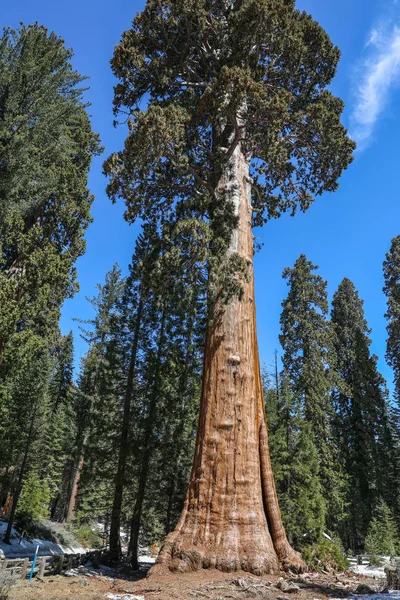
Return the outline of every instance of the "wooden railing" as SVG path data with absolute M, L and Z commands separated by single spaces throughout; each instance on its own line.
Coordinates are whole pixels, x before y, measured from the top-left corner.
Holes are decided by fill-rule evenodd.
M 107 550 L 94 550 L 81 554 L 74 554 L 43 556 L 38 556 L 34 570 L 34 574 L 41 577 L 52 574 L 60 574 L 73 568 L 84 564 L 90 560 L 99 563 Z M 33 559 L 27 558 L 8 558 L 0 559 L 0 573 L 6 570 L 11 572 L 23 579 L 29 576 L 32 568 Z

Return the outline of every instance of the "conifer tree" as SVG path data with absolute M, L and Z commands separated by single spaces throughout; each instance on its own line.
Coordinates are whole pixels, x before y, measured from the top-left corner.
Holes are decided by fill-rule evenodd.
M 43 486 L 49 488 L 50 500 L 50 517 L 55 514 L 62 490 L 64 465 L 69 458 L 73 445 L 73 429 L 71 425 L 74 417 L 72 406 L 74 390 L 73 377 L 73 337 L 72 332 L 66 336 L 60 336 L 50 354 L 51 368 L 48 393 L 49 399 L 48 416 L 41 437 L 42 441 L 37 458 L 37 469 Z
M 11 471 L 11 476 L 8 480 L 11 505 L 8 517 L 7 529 L 3 541 L 9 543 L 15 516 L 23 486 L 24 480 L 36 455 L 38 441 L 48 413 L 48 398 L 47 394 L 50 366 L 47 344 L 39 336 L 31 335 L 19 339 L 24 341 L 23 346 L 16 348 L 11 344 L 8 356 L 16 359 L 2 365 L 3 370 L 7 369 L 7 385 L 1 388 L 2 403 L 6 408 L 4 415 L 6 419 L 5 435 L 2 440 L 2 445 L 6 450 L 6 461 L 2 463 Z
M 34 327 L 36 332 L 45 336 L 57 326 L 60 307 L 65 298 L 72 296 L 77 287 L 74 263 L 83 253 L 85 246 L 83 235 L 91 219 L 89 210 L 93 199 L 87 187 L 87 179 L 92 157 L 99 153 L 98 137 L 92 131 L 83 98 L 82 77 L 71 66 L 72 51 L 65 48 L 63 40 L 36 23 L 16 30 L 7 27 L 0 39 L 0 301 L 2 308 L 0 319 L 0 364 L 5 357 L 6 345 L 11 336 L 19 333 L 27 327 Z
M 392 513 L 385 502 L 379 501 L 373 513 L 373 516 L 369 525 L 365 543 L 365 548 L 367 553 L 377 557 L 381 555 L 395 556 L 399 549 L 399 535 L 397 526 Z
M 146 304 L 147 318 L 152 320 L 154 348 L 148 347 L 144 364 L 145 385 L 146 391 L 143 397 L 143 424 L 138 441 L 142 449 L 139 460 L 138 486 L 132 518 L 128 554 L 134 569 L 138 568 L 138 546 L 142 514 L 149 482 L 151 461 L 156 460 L 155 450 L 158 445 L 162 454 L 170 442 L 165 436 L 164 427 L 174 430 L 176 456 L 169 467 L 176 463 L 181 448 L 187 449 L 188 440 L 183 437 L 185 424 L 177 422 L 177 408 L 181 413 L 181 419 L 185 418 L 194 400 L 192 386 L 198 372 L 190 370 L 195 367 L 193 353 L 199 338 L 203 342 L 204 332 L 205 285 L 204 270 L 205 248 L 203 241 L 203 228 L 190 218 L 177 224 L 164 220 L 161 230 L 158 259 L 154 264 L 150 277 L 151 291 Z M 175 364 L 178 357 L 182 360 L 181 364 Z
M 348 493 L 349 516 L 341 535 L 346 544 L 354 550 L 363 547 L 369 521 L 375 504 L 381 496 L 389 502 L 393 501 L 391 494 L 390 475 L 385 467 L 387 456 L 393 450 L 388 421 L 386 384 L 377 368 L 377 357 L 370 354 L 370 331 L 364 316 L 363 303 L 350 279 L 344 278 L 334 296 L 331 318 L 332 323 L 335 369 L 339 377 L 333 392 L 333 398 L 335 409 L 335 429 L 342 457 L 345 462 L 349 482 Z
M 267 377 L 264 377 L 265 385 L 264 390 L 269 427 L 271 456 L 282 517 L 290 542 L 299 548 L 318 539 L 323 531 L 326 515 L 326 504 L 320 479 L 320 470 L 318 453 L 314 441 L 314 437 L 311 423 L 305 422 L 300 399 L 296 399 L 292 392 L 288 376 L 283 373 L 281 377 L 276 379 L 275 387 L 270 387 Z
M 129 453 L 132 408 L 135 404 L 134 397 L 137 390 L 138 361 L 141 348 L 147 339 L 148 331 L 146 324 L 146 308 L 147 297 L 150 293 L 150 274 L 159 251 L 159 238 L 155 224 L 151 223 L 144 226 L 142 234 L 138 237 L 130 266 L 130 274 L 126 282 L 124 293 L 121 302 L 121 327 L 125 332 L 123 344 L 126 348 L 126 353 L 128 362 L 126 376 L 124 383 L 122 418 L 118 452 L 118 464 L 114 482 L 113 499 L 110 528 L 110 561 L 118 560 L 121 556 L 120 535 L 121 515 L 123 500 L 123 491 L 125 483 L 125 474 Z
M 119 347 L 116 332 L 119 316 L 119 304 L 124 288 L 124 280 L 118 265 L 114 265 L 113 269 L 106 275 L 104 285 L 97 284 L 98 294 L 90 300 L 95 312 L 94 318 L 81 322 L 82 335 L 89 342 L 89 350 L 83 361 L 78 383 L 78 388 L 74 398 L 75 430 L 74 448 L 66 468 L 66 493 L 62 512 L 58 517 L 64 520 L 69 520 L 73 517 L 78 490 L 78 485 L 84 464 L 87 444 L 91 443 L 91 459 L 88 464 L 95 474 L 100 470 L 107 474 L 110 482 L 115 468 L 115 451 L 117 422 L 115 418 L 118 414 L 120 387 L 120 376 L 121 362 L 119 358 Z M 103 448 L 105 431 L 114 442 L 111 446 Z M 111 486 L 107 492 L 111 495 Z
M 320 466 L 319 471 L 323 493 L 327 506 L 327 516 L 331 516 L 328 526 L 332 529 L 343 516 L 343 506 L 344 483 L 341 466 L 338 460 L 338 453 L 332 431 L 333 408 L 331 402 L 331 382 L 329 366 L 330 328 L 327 318 L 328 313 L 327 284 L 321 277 L 314 272 L 317 268 L 302 254 L 296 261 L 293 268 L 284 269 L 283 276 L 289 284 L 289 294 L 282 304 L 280 341 L 284 351 L 282 359 L 284 370 L 287 376 L 291 391 L 310 428 L 303 428 L 302 436 L 306 436 L 306 431 L 311 432 L 312 439 L 308 444 L 315 445 Z
M 17 29 L 5 28 L 0 40 L 0 368 L 0 412 L 3 418 L 0 428 L 1 464 L 4 475 L 2 497 L 7 493 L 12 500 L 8 530 L 6 536 L 8 540 L 25 476 L 35 464 L 35 476 L 41 480 L 42 474 L 39 462 L 38 440 L 44 443 L 43 435 L 47 428 L 51 407 L 52 353 L 57 343 L 60 308 L 65 299 L 72 296 L 77 288 L 74 262 L 84 253 L 85 243 L 83 237 L 90 221 L 90 206 L 93 199 L 87 187 L 87 179 L 92 157 L 100 152 L 98 136 L 92 132 L 83 97 L 82 78 L 71 66 L 72 51 L 65 48 L 63 40 L 40 25 L 36 24 Z
M 389 364 L 393 369 L 394 373 L 395 393 L 395 398 L 398 404 L 400 401 L 400 355 L 399 351 L 400 343 L 400 235 L 392 239 L 390 249 L 383 264 L 383 269 L 385 284 L 383 290 L 387 298 L 387 311 L 385 315 L 388 322 L 387 329 L 388 336 L 387 343 L 386 358 Z
M 386 256 L 383 266 L 384 280 L 385 282 L 383 290 L 387 298 L 387 311 L 384 317 L 388 320 L 387 329 L 388 335 L 386 349 L 386 359 L 388 363 L 392 368 L 394 373 L 394 401 L 389 409 L 389 416 L 391 428 L 391 433 L 394 444 L 394 455 L 388 457 L 388 462 L 391 466 L 393 489 L 393 494 L 397 500 L 391 504 L 400 527 L 400 501 L 399 497 L 400 481 L 400 355 L 399 351 L 400 343 L 400 235 L 392 239 L 390 250 Z
M 304 565 L 288 543 L 282 525 L 270 463 L 256 339 L 253 282 L 253 242 L 251 228 L 254 213 L 257 225 L 286 211 L 306 210 L 316 195 L 336 189 L 339 176 L 349 163 L 354 146 L 339 121 L 344 104 L 325 89 L 335 74 L 339 53 L 321 27 L 308 15 L 295 10 L 292 0 L 255 1 L 251 0 L 190 2 L 149 0 L 115 50 L 112 67 L 119 82 L 115 88 L 114 111 L 130 112 L 129 131 L 124 150 L 109 157 L 104 170 L 110 177 L 108 192 L 113 201 L 122 196 L 127 206 L 126 219 L 148 219 L 172 210 L 176 221 L 186 218 L 185 208 L 208 229 L 208 288 L 209 312 L 199 428 L 193 470 L 182 516 L 175 531 L 169 536 L 158 561 L 178 571 L 211 566 L 226 570 L 241 568 L 255 573 L 278 572 L 280 563 L 300 570 Z M 244 323 L 240 333 L 236 323 Z M 145 109 L 141 100 L 149 100 Z

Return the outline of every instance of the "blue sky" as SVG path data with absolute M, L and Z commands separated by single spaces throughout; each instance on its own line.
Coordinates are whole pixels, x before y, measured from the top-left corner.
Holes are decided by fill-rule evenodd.
M 392 375 L 384 360 L 386 334 L 384 317 L 385 301 L 382 291 L 382 262 L 393 237 L 400 233 L 399 173 L 400 105 L 400 0 L 298 0 L 298 7 L 309 12 L 323 25 L 343 54 L 332 88 L 346 103 L 345 122 L 359 142 L 356 159 L 341 179 L 338 192 L 320 197 L 307 213 L 294 218 L 284 217 L 268 224 L 256 233 L 264 245 L 256 258 L 256 299 L 261 362 L 272 363 L 274 348 L 278 348 L 280 304 L 288 291 L 280 273 L 302 253 L 320 267 L 320 274 L 327 280 L 330 298 L 344 276 L 353 280 L 363 299 L 367 319 L 372 330 L 373 350 L 379 357 L 380 369 L 391 385 Z M 123 205 L 112 205 L 105 195 L 105 180 L 102 174 L 102 161 L 110 152 L 121 148 L 125 135 L 124 127 L 114 129 L 112 111 L 113 79 L 109 65 L 114 46 L 135 15 L 143 6 L 143 0 L 72 0 L 67 3 L 51 0 L 1 0 L 0 24 L 17 26 L 20 21 L 27 23 L 38 21 L 58 33 L 75 52 L 74 67 L 90 77 L 90 89 L 87 94 L 94 129 L 100 133 L 105 150 L 104 156 L 95 160 L 91 171 L 89 185 L 96 198 L 92 210 L 94 221 L 87 233 L 87 253 L 77 262 L 81 291 L 63 306 L 61 325 L 63 332 L 75 330 L 76 363 L 85 351 L 85 343 L 79 339 L 78 328 L 72 317 L 90 318 L 93 312 L 85 297 L 94 295 L 96 283 L 104 280 L 105 274 L 117 261 L 125 272 L 130 259 L 139 227 L 127 225 L 122 219 Z

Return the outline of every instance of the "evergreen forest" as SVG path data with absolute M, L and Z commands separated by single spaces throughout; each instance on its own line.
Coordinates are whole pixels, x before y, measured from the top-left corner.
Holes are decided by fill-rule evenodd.
M 11 545 L 15 532 L 30 537 L 72 535 L 88 547 L 106 548 L 110 565 L 124 561 L 137 571 L 141 554 L 161 550 L 159 563 L 179 572 L 211 565 L 223 571 L 246 570 L 256 575 L 279 572 L 279 566 L 301 572 L 327 544 L 338 554 L 337 565 L 343 568 L 344 554 L 400 555 L 400 236 L 387 239 L 387 254 L 381 256 L 387 331 L 385 359 L 393 374 L 393 391 L 380 373 L 362 297 L 340 263 L 341 282 L 330 298 L 323 270 L 303 253 L 281 273 L 287 289 L 280 310 L 280 347 L 260 365 L 257 339 L 270 335 L 255 325 L 253 253 L 264 252 L 253 241 L 252 228 L 264 227 L 282 215 L 306 211 L 321 194 L 336 191 L 343 171 L 351 167 L 355 146 L 341 120 L 344 103 L 329 90 L 341 54 L 324 29 L 290 0 L 165 0 L 149 0 L 116 44 L 111 66 L 115 79 L 113 111 L 126 139 L 122 148 L 111 154 L 102 148 L 101 133 L 93 131 L 85 93 L 90 82 L 73 68 L 73 52 L 58 34 L 37 23 L 4 29 L 0 39 L 0 507 L 1 541 Z M 76 367 L 73 334 L 60 331 L 62 305 L 79 291 L 78 257 L 84 256 L 93 200 L 88 180 L 92 159 L 103 154 L 104 183 L 110 202 L 124 203 L 126 222 L 140 224 L 140 234 L 132 240 L 130 268 L 115 263 L 87 300 L 92 318 L 75 315 L 87 352 Z M 248 499 L 260 538 L 249 540 Z M 255 277 L 269 277 L 255 268 Z

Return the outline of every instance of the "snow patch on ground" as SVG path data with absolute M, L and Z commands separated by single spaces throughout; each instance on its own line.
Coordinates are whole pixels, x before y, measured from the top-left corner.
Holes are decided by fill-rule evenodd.
M 352 598 L 357 598 L 357 600 L 400 600 L 400 591 L 395 591 L 393 590 L 386 593 L 378 593 L 366 595 L 358 595 L 351 594 Z M 339 600 L 341 599 L 337 599 L 335 600 Z M 336 599 L 331 599 L 334 600 Z
M 140 563 L 155 564 L 156 560 L 156 558 L 154 558 L 148 555 L 141 555 L 139 556 L 138 557 L 138 562 Z
M 355 565 L 351 567 L 351 571 L 359 575 L 376 578 L 380 578 L 384 579 L 385 577 L 384 566 L 376 567 L 378 566 L 362 565 Z
M 70 569 L 63 574 L 68 577 L 89 577 L 97 579 L 101 577 L 103 579 L 111 581 L 118 577 L 118 573 L 113 569 L 109 567 L 103 565 L 98 568 L 95 568 L 89 563 Z
M 129 594 L 117 594 L 107 593 L 104 597 L 113 600 L 145 600 L 144 596 L 140 596 Z
M 82 547 L 65 547 L 48 540 L 36 539 L 31 539 L 23 538 L 20 542 L 20 535 L 13 527 L 11 537 L 11 544 L 6 544 L 1 541 L 4 537 L 7 527 L 7 523 L 0 521 L 0 559 L 5 558 L 31 558 L 34 556 L 37 546 L 39 546 L 38 556 L 53 556 L 75 554 L 84 554 L 89 551 Z

